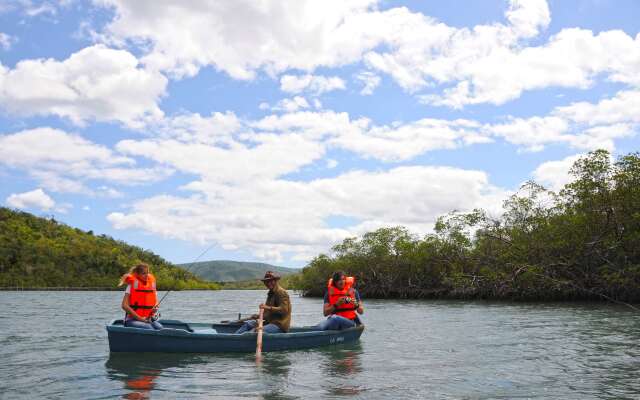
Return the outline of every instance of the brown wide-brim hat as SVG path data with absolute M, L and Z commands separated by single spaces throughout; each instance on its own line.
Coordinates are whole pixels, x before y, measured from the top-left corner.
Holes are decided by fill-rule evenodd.
M 264 282 L 274 280 L 279 280 L 281 277 L 271 271 L 267 271 L 264 276 L 264 278 L 260 279 L 260 280 Z

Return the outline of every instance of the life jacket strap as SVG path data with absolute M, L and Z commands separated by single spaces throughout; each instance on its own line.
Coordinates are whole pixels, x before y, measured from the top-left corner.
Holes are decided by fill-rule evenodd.
M 131 308 L 135 310 L 140 309 L 152 309 L 155 307 L 153 306 L 135 305 L 130 305 Z

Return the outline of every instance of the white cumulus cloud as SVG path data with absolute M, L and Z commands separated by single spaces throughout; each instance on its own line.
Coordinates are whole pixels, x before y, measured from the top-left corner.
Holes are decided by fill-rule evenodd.
M 22 60 L 12 70 L 0 65 L 0 107 L 9 112 L 21 115 L 53 115 L 67 118 L 76 124 L 83 125 L 89 120 L 106 121 L 118 121 L 130 127 L 140 128 L 147 123 L 161 118 L 164 114 L 157 105 L 165 90 L 167 80 L 162 74 L 141 68 L 136 57 L 127 51 L 110 49 L 102 45 L 96 45 L 78 51 L 65 60 L 44 59 Z
M 102 180 L 127 185 L 143 184 L 160 180 L 169 175 L 172 171 L 163 167 L 147 168 L 135 168 L 135 160 L 118 154 L 106 147 L 89 141 L 76 134 L 71 134 L 54 128 L 37 128 L 6 135 L 0 135 L 0 163 L 8 167 L 25 171 L 33 178 L 40 182 L 40 185 L 51 190 L 61 192 L 94 193 L 85 184 L 92 180 Z
M 375 3 L 370 0 L 359 0 L 347 2 L 336 0 L 318 2 L 307 0 L 284 3 L 277 1 L 254 2 L 245 0 L 233 2 L 211 2 L 206 0 L 182 1 L 167 1 L 161 8 L 153 0 L 143 0 L 132 2 L 121 0 L 100 0 L 97 5 L 111 8 L 115 13 L 115 18 L 106 28 L 104 34 L 107 41 L 118 44 L 132 39 L 146 41 L 151 45 L 151 50 L 144 58 L 144 62 L 152 68 L 167 71 L 177 76 L 194 75 L 202 66 L 211 65 L 237 79 L 253 79 L 256 69 L 264 69 L 270 73 L 276 73 L 294 68 L 306 71 L 310 71 L 320 65 L 342 65 L 357 60 L 362 51 L 361 39 L 346 40 L 352 34 L 350 21 Z
M 640 118 L 635 110 L 640 108 L 640 92 L 633 90 L 624 90 L 619 92 L 611 98 L 603 99 L 596 103 L 578 102 L 566 106 L 556 107 L 546 116 L 537 116 L 526 118 L 509 118 L 507 122 L 487 125 L 482 129 L 487 135 L 500 137 L 529 151 L 542 151 L 546 145 L 556 143 L 563 143 L 573 148 L 584 150 L 593 150 L 601 148 L 614 151 L 616 139 L 632 137 L 637 135 L 640 124 Z
M 16 38 L 12 36 L 2 32 L 0 32 L 0 48 L 1 48 L 5 50 L 9 50 L 14 42 L 16 41 Z
M 532 174 L 535 181 L 556 192 L 560 191 L 565 185 L 573 180 L 573 178 L 569 173 L 569 171 L 575 162 L 583 156 L 582 154 L 576 154 L 557 161 L 550 161 L 542 163 Z
M 307 74 L 302 76 L 290 75 L 285 75 L 281 77 L 280 82 L 282 91 L 296 94 L 305 91 L 318 95 L 335 90 L 342 90 L 346 88 L 344 80 L 336 76 L 331 77 L 319 76 L 315 76 Z
M 254 181 L 249 185 L 222 184 L 213 182 L 201 182 L 195 194 L 188 197 L 156 196 L 135 203 L 129 211 L 112 213 L 107 217 L 116 229 L 142 229 L 165 237 L 207 243 L 215 243 L 224 248 L 246 248 L 257 256 L 273 261 L 280 261 L 287 253 L 302 260 L 325 250 L 333 244 L 347 237 L 360 233 L 364 225 L 342 228 L 327 227 L 326 219 L 333 215 L 340 215 L 358 220 L 375 221 L 381 225 L 404 225 L 419 232 L 429 231 L 438 216 L 453 209 L 468 210 L 478 207 L 493 209 L 508 193 L 490 184 L 484 172 L 442 167 L 424 167 L 418 166 L 396 168 L 381 172 L 354 171 L 329 179 L 320 179 L 306 182 L 271 179 Z M 260 168 L 263 164 L 255 163 L 254 168 Z
M 285 112 L 290 113 L 297 111 L 301 109 L 306 109 L 311 107 L 305 98 L 300 96 L 296 96 L 289 99 L 283 99 L 278 102 L 272 109 L 277 111 L 280 110 Z
M 381 78 L 377 75 L 369 71 L 364 71 L 356 74 L 356 79 L 361 82 L 365 86 L 361 89 L 360 94 L 365 95 L 369 95 L 373 94 L 374 89 L 380 84 Z
M 548 27 L 552 18 L 546 0 L 510 0 L 505 10 L 506 21 L 461 28 L 449 26 L 431 17 L 404 7 L 381 9 L 386 4 L 373 0 L 316 2 L 305 0 L 285 5 L 279 1 L 215 3 L 199 0 L 187 2 L 166 0 L 164 8 L 151 1 L 100 0 L 97 4 L 115 11 L 115 18 L 106 27 L 102 36 L 106 42 L 122 45 L 145 43 L 142 60 L 148 68 L 167 72 L 178 77 L 194 75 L 204 66 L 212 66 L 236 79 L 253 79 L 260 70 L 272 76 L 294 70 L 305 71 L 302 75 L 285 74 L 281 79 L 281 89 L 290 93 L 317 93 L 342 88 L 344 84 L 339 77 L 325 77 L 312 74 L 318 68 L 331 68 L 364 62 L 370 73 L 356 77 L 365 84 L 361 94 L 369 94 L 379 82 L 378 74 L 388 74 L 406 91 L 417 94 L 424 103 L 457 108 L 472 104 L 490 103 L 498 105 L 517 98 L 525 91 L 556 87 L 589 88 L 600 75 L 610 80 L 636 86 L 640 84 L 640 35 L 634 38 L 619 30 L 602 31 L 596 34 L 589 30 L 571 27 L 563 29 L 547 40 L 530 45 L 530 41 Z
M 31 191 L 17 194 L 11 194 L 6 200 L 6 204 L 12 207 L 22 209 L 36 208 L 45 211 L 50 210 L 55 207 L 55 201 L 40 188 Z

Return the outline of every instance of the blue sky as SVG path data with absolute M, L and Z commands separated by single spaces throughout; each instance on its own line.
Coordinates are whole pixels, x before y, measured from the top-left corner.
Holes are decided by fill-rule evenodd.
M 570 164 L 589 151 L 603 147 L 616 155 L 637 151 L 640 106 L 640 2 L 632 0 L 511 0 L 448 2 L 400 1 L 189 1 L 16 1 L 0 2 L 0 199 L 4 206 L 21 209 L 141 246 L 177 263 L 191 262 L 208 247 L 203 259 L 253 260 L 298 267 L 345 238 L 386 226 L 401 225 L 420 236 L 430 232 L 437 217 L 450 211 L 483 208 L 499 216 L 502 202 L 529 179 L 557 191 L 568 181 Z

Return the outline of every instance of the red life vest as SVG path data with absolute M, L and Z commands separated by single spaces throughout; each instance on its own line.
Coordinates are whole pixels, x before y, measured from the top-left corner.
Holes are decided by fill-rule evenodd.
M 335 314 L 351 320 L 355 320 L 357 316 L 355 311 L 357 308 L 355 305 L 356 302 L 355 291 L 352 286 L 355 282 L 355 277 L 345 277 L 345 281 L 342 291 L 333 285 L 332 279 L 329 279 L 327 287 L 328 287 L 328 298 L 329 304 L 335 307 Z M 341 297 L 346 297 L 350 298 L 350 303 L 344 303 L 340 306 L 334 306 Z
M 129 295 L 129 305 L 141 318 L 147 318 L 151 316 L 153 307 L 157 304 L 156 283 L 155 277 L 151 274 L 148 274 L 146 282 L 144 282 L 138 278 L 135 274 L 128 274 L 125 278 L 125 282 L 131 286 L 131 292 Z

